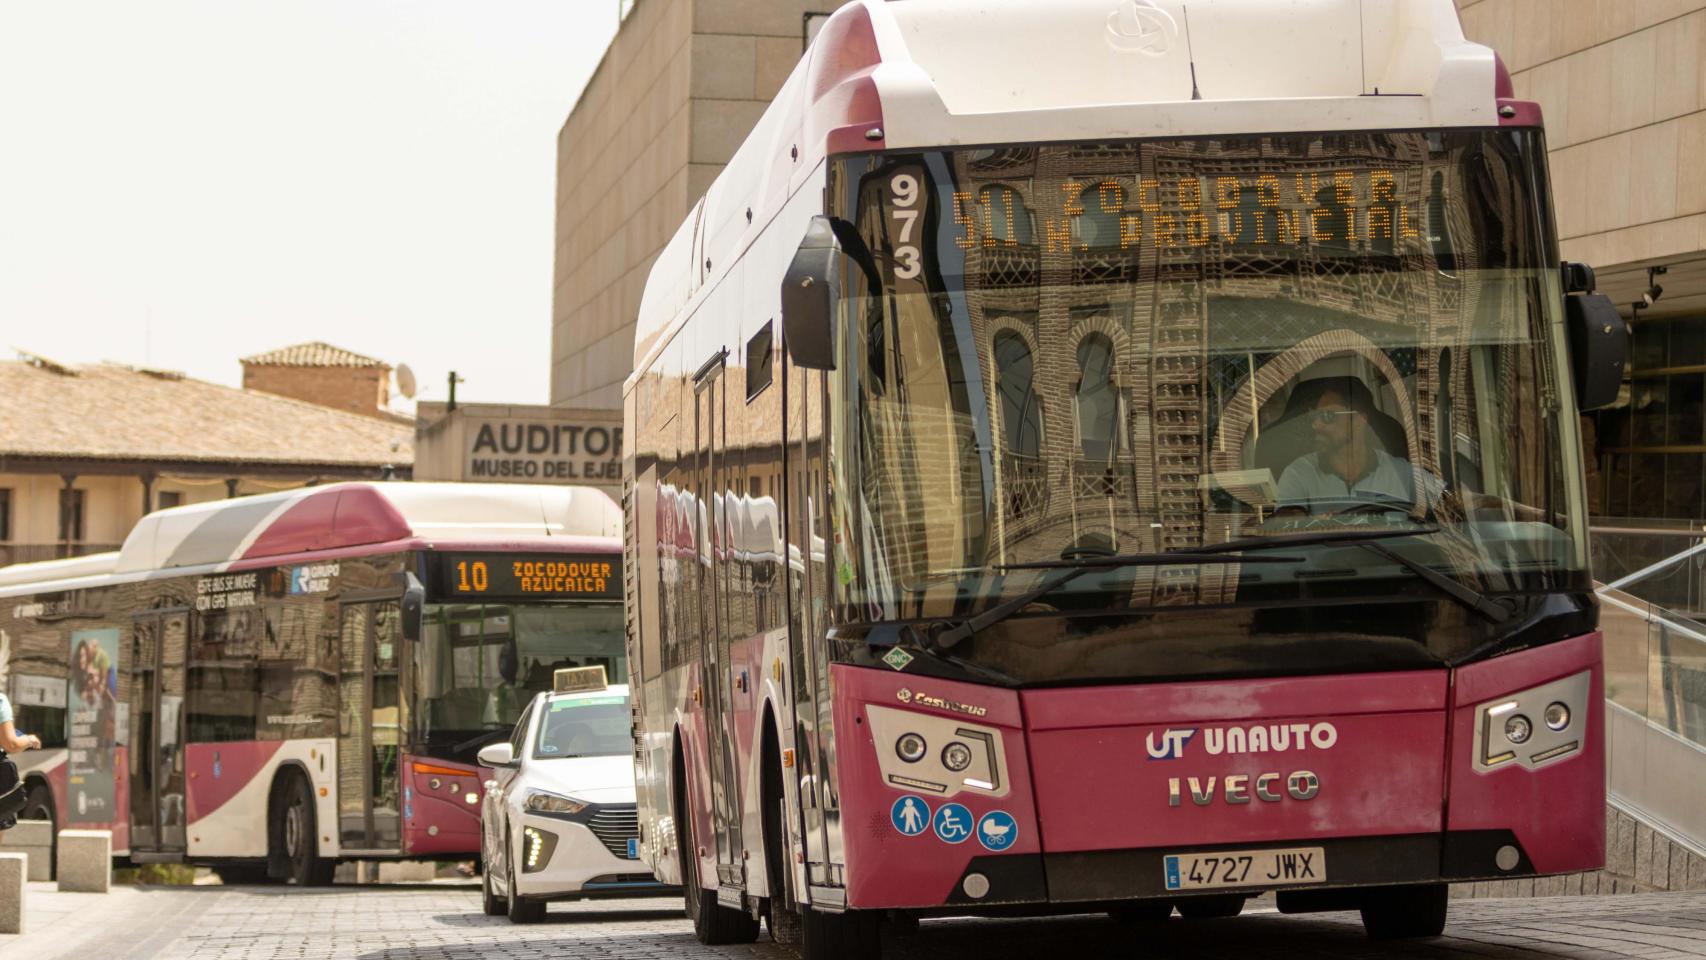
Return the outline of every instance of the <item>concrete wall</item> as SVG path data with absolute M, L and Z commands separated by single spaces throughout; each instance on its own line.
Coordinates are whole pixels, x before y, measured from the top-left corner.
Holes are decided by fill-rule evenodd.
M 284 396 L 343 411 L 369 416 L 385 416 L 389 400 L 389 370 L 381 367 L 300 366 L 244 364 L 243 388 Z
M 1706 146 L 1706 0 L 1457 0 L 1466 35 L 1499 51 L 1512 75 L 1517 96 L 1541 103 L 1547 126 L 1559 226 L 1566 257 L 1604 267 L 1706 251 L 1706 169 L 1698 161 Z
M 552 346 L 551 403 L 563 407 L 620 409 L 620 385 L 631 369 L 633 326 L 652 261 L 754 125 L 803 52 L 807 13 L 831 11 L 844 0 L 641 0 L 622 25 L 604 59 L 559 133 Z

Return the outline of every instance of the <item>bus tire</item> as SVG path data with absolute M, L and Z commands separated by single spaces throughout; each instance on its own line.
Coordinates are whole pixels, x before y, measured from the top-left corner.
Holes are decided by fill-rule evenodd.
M 759 931 L 759 922 L 746 912 L 723 907 L 718 903 L 716 891 L 703 889 L 699 883 L 697 848 L 693 841 L 692 811 L 687 801 L 685 785 L 685 764 L 679 749 L 676 755 L 675 815 L 685 911 L 694 928 L 696 939 L 704 945 L 744 944 L 756 941 Z
M 1218 919 L 1236 917 L 1241 913 L 1246 897 L 1241 894 L 1224 894 L 1181 898 L 1175 905 L 1181 916 L 1187 919 Z
M 851 910 L 838 914 L 825 913 L 806 907 L 802 913 L 802 960 L 876 960 L 881 957 L 881 914 L 865 911 Z
M 1448 912 L 1448 888 L 1445 883 L 1375 888 L 1369 891 L 1361 909 L 1361 916 L 1368 938 L 1375 940 L 1387 940 L 1437 937 L 1443 932 Z
M 779 746 L 772 716 L 767 720 L 761 753 L 762 773 L 761 793 L 764 852 L 769 894 L 764 907 L 765 922 L 773 941 L 780 944 L 797 945 L 801 942 L 802 932 L 799 913 L 787 897 L 787 867 L 783 847 L 785 804 Z
M 31 782 L 27 788 L 25 805 L 19 815 L 19 820 L 46 820 L 50 825 L 50 877 L 57 877 L 57 840 L 58 836 L 56 810 L 51 790 L 47 783 L 38 779 Z
M 318 830 L 313 792 L 307 777 L 297 770 L 286 774 L 271 811 L 269 831 L 269 875 L 299 886 L 325 886 L 331 883 L 336 861 L 317 855 Z M 281 865 L 283 869 L 282 877 L 277 869 Z

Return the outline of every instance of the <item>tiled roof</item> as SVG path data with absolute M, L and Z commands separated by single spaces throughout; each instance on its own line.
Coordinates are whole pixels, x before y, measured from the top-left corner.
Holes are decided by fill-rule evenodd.
M 377 367 L 389 369 L 390 365 L 380 360 L 362 355 L 321 342 L 316 341 L 286 347 L 243 358 L 240 362 L 246 365 L 350 367 L 364 368 Z
M 0 462 L 9 456 L 174 461 L 203 461 L 403 467 L 413 464 L 413 429 L 409 423 L 360 415 L 257 391 L 247 391 L 161 372 L 145 372 L 113 364 L 79 367 L 73 376 L 25 362 L 0 361 Z

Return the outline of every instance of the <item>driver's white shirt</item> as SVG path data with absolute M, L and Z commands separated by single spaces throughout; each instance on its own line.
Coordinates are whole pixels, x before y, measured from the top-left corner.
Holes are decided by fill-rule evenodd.
M 1299 458 L 1286 468 L 1277 485 L 1277 499 L 1280 506 L 1310 506 L 1317 503 L 1332 503 L 1342 506 L 1347 501 L 1397 501 L 1405 506 L 1414 505 L 1414 472 L 1408 461 L 1392 456 L 1381 450 L 1374 450 L 1377 460 L 1375 468 L 1348 485 L 1339 474 L 1320 468 L 1320 453 L 1311 453 Z M 1443 485 L 1430 474 L 1423 473 L 1423 482 L 1429 505 L 1437 502 Z

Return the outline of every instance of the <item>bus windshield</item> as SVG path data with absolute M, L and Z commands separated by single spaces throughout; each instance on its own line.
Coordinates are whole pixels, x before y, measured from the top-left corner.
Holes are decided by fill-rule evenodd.
M 510 730 L 535 694 L 551 689 L 556 668 L 603 665 L 610 684 L 626 683 L 622 607 L 614 603 L 558 603 L 543 604 L 491 603 L 428 604 L 424 610 L 422 640 L 415 661 L 418 707 L 412 711 L 414 744 L 425 755 L 453 759 L 469 757 L 494 736 Z
M 1559 332 L 1561 292 L 1546 222 L 1542 143 L 1534 132 L 1436 132 L 1261 136 L 974 149 L 848 157 L 832 168 L 831 214 L 849 223 L 838 367 L 831 379 L 834 564 L 842 602 L 864 619 L 963 616 L 1036 586 L 1035 563 L 1204 547 L 1240 537 L 1353 530 L 1413 532 L 1381 543 L 1412 564 L 1338 545 L 1285 551 L 1296 563 L 1115 568 L 1074 578 L 1041 603 L 1063 609 L 1198 607 L 1317 600 L 1356 580 L 1418 594 L 1416 562 L 1489 594 L 1585 589 L 1586 549 L 1577 430 Z

